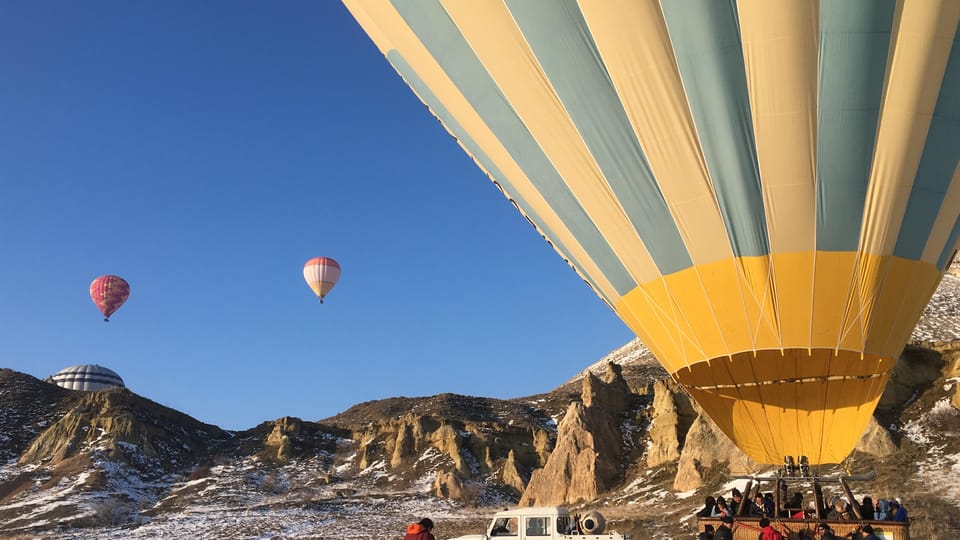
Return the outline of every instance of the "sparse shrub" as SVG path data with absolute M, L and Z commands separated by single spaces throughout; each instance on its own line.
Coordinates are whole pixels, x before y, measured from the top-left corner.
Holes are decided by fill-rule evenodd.
M 91 526 L 95 527 L 104 526 L 110 526 L 110 527 L 123 525 L 131 521 L 134 510 L 133 506 L 129 503 L 116 499 L 103 499 L 92 506 L 94 513 Z
M 210 464 L 206 463 L 202 463 L 197 465 L 189 475 L 189 480 L 191 481 L 201 479 L 210 476 L 211 472 L 211 468 Z
M 264 492 L 276 495 L 281 495 L 287 492 L 289 488 L 287 481 L 278 473 L 273 473 L 268 475 L 263 476 L 260 483 L 260 487 Z
M 932 408 L 928 415 L 928 423 L 942 432 L 949 434 L 960 434 L 960 411 L 949 405 L 949 402 L 941 402 Z
M 464 506 L 476 508 L 478 507 L 481 489 L 481 485 L 476 482 L 466 482 L 462 487 L 460 501 Z

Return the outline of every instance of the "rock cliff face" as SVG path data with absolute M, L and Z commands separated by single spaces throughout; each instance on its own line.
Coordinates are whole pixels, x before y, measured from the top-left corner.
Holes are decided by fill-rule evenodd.
M 517 496 L 521 493 L 532 470 L 542 467 L 553 448 L 555 435 L 551 427 L 552 420 L 543 413 L 525 406 L 492 400 L 445 394 L 431 398 L 432 405 L 411 407 L 403 414 L 387 418 L 376 416 L 372 421 L 363 404 L 358 411 L 351 410 L 330 420 L 334 424 L 350 431 L 350 438 L 357 446 L 357 468 L 364 469 L 377 466 L 389 471 L 395 482 L 406 486 L 437 470 L 431 489 L 436 495 L 456 499 L 468 499 L 476 496 L 472 483 L 493 481 L 501 485 L 502 490 Z
M 227 438 L 228 434 L 216 427 L 201 423 L 186 415 L 159 405 L 123 389 L 100 392 L 71 393 L 72 405 L 60 418 L 35 439 L 21 456 L 19 462 L 23 464 L 45 461 L 55 465 L 74 456 L 82 450 L 98 450 L 106 452 L 113 460 L 130 461 L 129 448 L 138 448 L 138 454 L 146 457 L 163 467 L 173 469 L 188 463 L 217 442 Z
M 28 375 L 7 369 L 0 369 L 0 462 L 5 462 L 19 458 L 35 439 L 54 422 L 65 414 L 72 405 L 72 392 L 51 384 L 46 383 Z
M 872 417 L 863 435 L 855 448 L 857 451 L 878 457 L 884 457 L 892 455 L 897 451 L 897 447 L 892 438 L 890 432 L 879 424 L 874 416 Z

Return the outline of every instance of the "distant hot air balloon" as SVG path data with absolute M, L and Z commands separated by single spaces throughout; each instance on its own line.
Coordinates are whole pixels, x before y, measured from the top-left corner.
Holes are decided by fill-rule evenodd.
M 349 10 L 418 97 L 570 265 L 633 330 L 721 428 L 746 453 L 760 463 L 782 463 L 786 456 L 807 456 L 810 464 L 841 462 L 855 446 L 875 408 L 898 356 L 958 246 L 960 206 L 960 1 L 838 0 L 550 0 L 453 1 L 343 0 Z
M 320 303 L 323 303 L 324 298 L 336 284 L 340 276 L 340 266 L 334 259 L 327 257 L 316 257 L 306 262 L 303 269 L 303 275 L 305 280 L 309 286 L 319 298 Z
M 96 364 L 88 364 L 68 367 L 49 377 L 49 381 L 69 390 L 94 391 L 125 387 L 123 380 L 116 372 Z
M 90 295 L 93 301 L 104 316 L 104 321 L 108 322 L 110 317 L 127 299 L 130 293 L 130 289 L 128 284 L 124 279 L 114 275 L 105 275 L 95 278 L 90 286 Z

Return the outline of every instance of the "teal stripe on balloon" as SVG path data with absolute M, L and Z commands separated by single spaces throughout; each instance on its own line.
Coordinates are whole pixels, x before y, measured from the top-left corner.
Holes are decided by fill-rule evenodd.
M 692 262 L 674 219 L 655 178 L 578 5 L 575 0 L 505 0 L 508 8 L 570 118 L 630 221 L 662 274 L 666 275 L 691 267 Z
M 876 135 L 895 5 L 894 0 L 820 0 L 819 77 L 817 155 L 817 249 L 825 251 L 854 251 L 858 246 Z
M 570 191 L 534 138 L 510 105 L 439 2 L 435 0 L 392 0 L 393 5 L 434 58 L 514 159 L 619 294 L 623 295 L 635 288 L 637 284 L 589 216 Z M 507 185 L 507 179 L 502 176 L 497 179 Z
M 960 240 L 960 220 L 958 220 L 950 234 L 948 241 L 943 250 L 937 262 L 938 269 L 942 272 L 946 269 L 947 264 L 951 263 L 951 258 L 956 247 L 958 240 Z
M 960 157 L 960 38 L 956 38 L 953 43 L 927 137 L 894 252 L 896 256 L 917 260 L 922 256 Z
M 552 245 L 558 249 L 568 264 L 572 264 L 598 294 L 602 294 L 600 289 L 584 270 L 576 260 L 572 258 L 563 243 L 556 240 L 558 238 L 520 194 L 510 181 L 457 121 L 397 50 L 387 52 L 387 58 L 407 83 L 428 106 L 437 118 L 453 133 L 456 138 L 491 176 L 493 181 L 502 186 L 507 195 L 522 212 L 536 223 Z M 606 298 L 607 302 L 612 305 L 613 299 Z
M 731 0 L 672 0 L 660 2 L 703 152 L 734 252 L 738 256 L 759 256 L 769 254 L 769 243 L 745 69 L 735 3 Z

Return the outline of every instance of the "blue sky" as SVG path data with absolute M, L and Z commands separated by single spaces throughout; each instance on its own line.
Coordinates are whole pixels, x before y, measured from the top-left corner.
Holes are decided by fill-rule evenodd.
M 339 2 L 57 2 L 37 1 L 0 3 L 0 282 L 0 364 L 41 378 L 73 364 L 98 363 L 116 370 L 136 393 L 227 429 L 244 429 L 286 415 L 317 421 L 359 402 L 395 396 L 423 396 L 445 392 L 506 398 L 548 391 L 633 336 L 495 188 L 400 79 Z M 122 276 L 131 283 L 132 297 L 106 324 L 88 296 L 89 281 L 107 272 Z M 321 306 L 302 279 L 303 263 L 318 255 L 338 259 L 344 275 Z

